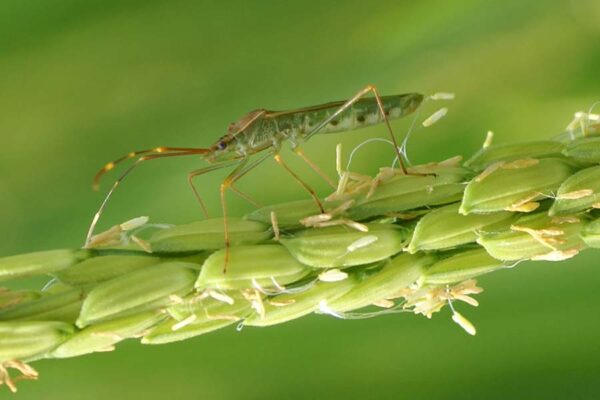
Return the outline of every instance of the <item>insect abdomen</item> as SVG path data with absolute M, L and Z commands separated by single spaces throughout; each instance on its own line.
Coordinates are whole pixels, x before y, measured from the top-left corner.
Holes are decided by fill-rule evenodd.
M 358 101 L 349 108 L 333 119 L 318 132 L 320 133 L 332 133 L 358 129 L 378 124 L 384 121 L 375 98 L 366 98 Z M 382 102 L 386 115 L 390 120 L 400 118 L 414 112 L 422 102 L 424 96 L 414 93 L 409 94 L 386 96 L 381 97 Z M 300 136 L 307 135 L 322 122 L 333 115 L 338 110 L 341 105 L 336 104 L 321 109 L 309 110 L 296 115 L 297 120 L 295 128 L 299 130 Z

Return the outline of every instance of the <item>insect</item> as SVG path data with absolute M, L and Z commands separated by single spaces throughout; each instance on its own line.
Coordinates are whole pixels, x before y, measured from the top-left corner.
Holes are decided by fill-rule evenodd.
M 299 177 L 283 160 L 280 154 L 281 145 L 288 141 L 293 151 L 333 187 L 333 183 L 302 150 L 300 145 L 318 133 L 329 133 L 353 130 L 381 123 L 385 123 L 395 149 L 402 172 L 408 174 L 390 124 L 389 120 L 405 116 L 416 110 L 425 98 L 422 94 L 414 93 L 386 96 L 380 96 L 376 87 L 369 84 L 348 100 L 329 103 L 286 111 L 271 111 L 260 109 L 252 111 L 236 122 L 229 125 L 227 133 L 208 148 L 159 147 L 151 149 L 130 152 L 126 155 L 105 165 L 94 177 L 94 188 L 98 188 L 101 177 L 121 163 L 131 159 L 136 159 L 114 183 L 106 195 L 94 217 L 88 231 L 86 245 L 90 243 L 97 223 L 115 189 L 141 163 L 160 158 L 186 156 L 200 156 L 210 165 L 188 173 L 188 181 L 205 215 L 209 216 L 206 207 L 194 183 L 194 179 L 209 172 L 228 167 L 235 167 L 220 185 L 220 196 L 224 225 L 224 240 L 226 249 L 229 249 L 229 238 L 227 226 L 227 211 L 225 193 L 229 188 L 250 202 L 255 203 L 250 197 L 235 187 L 234 183 L 270 156 L 306 190 L 323 213 L 324 209 L 314 190 Z M 228 250 L 225 257 L 225 267 L 227 264 Z M 259 154 L 257 158 L 251 159 L 253 154 Z M 373 97 L 364 97 L 372 92 Z

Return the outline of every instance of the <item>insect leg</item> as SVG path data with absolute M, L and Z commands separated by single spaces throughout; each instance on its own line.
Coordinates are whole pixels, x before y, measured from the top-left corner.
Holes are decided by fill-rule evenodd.
M 304 161 L 319 175 L 326 181 L 328 185 L 334 189 L 336 188 L 336 186 L 329 176 L 328 176 L 309 158 L 308 157 L 301 148 L 297 146 L 293 150 L 295 154 L 296 154 Z
M 256 207 L 261 207 L 261 204 L 252 198 L 247 194 L 234 186 L 234 183 L 242 177 L 251 170 L 261 163 L 271 155 L 269 153 L 265 153 L 255 160 L 254 160 L 249 164 L 244 167 L 234 178 L 228 188 L 245 200 L 249 203 Z
M 326 213 L 321 202 L 317 196 L 314 190 L 300 178 L 297 174 L 292 171 L 289 167 L 282 159 L 280 153 L 275 153 L 274 157 L 277 163 L 281 166 L 301 185 L 302 185 L 305 190 L 307 190 L 319 208 L 321 213 Z
M 231 160 L 215 164 L 193 171 L 188 174 L 188 182 L 193 192 L 196 199 L 199 203 L 202 209 L 204 215 L 207 219 L 209 216 L 208 211 L 205 204 L 198 191 L 193 181 L 197 177 L 206 173 L 237 164 L 241 161 L 238 160 Z
M 271 154 L 267 153 L 248 164 L 248 158 L 245 158 L 240 161 L 238 166 L 230 173 L 222 183 L 220 187 L 220 195 L 222 210 L 224 225 L 225 252 L 223 273 L 225 273 L 229 259 L 230 245 L 230 241 L 228 229 L 227 213 L 227 209 L 225 195 L 225 191 L 233 185 L 238 180 L 266 159 Z
M 208 212 L 204 202 L 200 195 L 200 194 L 194 183 L 195 178 L 206 173 L 238 164 L 244 161 L 236 158 L 236 160 L 231 160 L 215 164 L 193 171 L 188 174 L 188 181 L 197 200 L 201 206 L 204 214 L 208 219 Z M 231 185 L 230 189 L 254 206 L 261 206 L 248 195 L 235 187 Z M 252 162 L 250 165 L 253 165 L 255 161 L 262 161 L 270 155 L 268 153 L 260 158 Z
M 403 158 L 400 151 L 395 137 L 392 130 L 391 125 L 387 116 L 380 96 L 377 89 L 374 85 L 368 85 L 362 89 L 338 108 L 334 113 L 319 124 L 310 132 L 305 137 L 306 140 L 320 131 L 324 127 L 339 116 L 342 113 L 348 109 L 361 98 L 370 92 L 374 94 L 378 107 L 389 133 L 397 155 L 402 172 L 406 175 L 408 172 L 405 166 Z
M 139 165 L 143 162 L 158 158 L 183 156 L 203 154 L 205 149 L 187 149 L 189 150 L 160 154 L 152 154 L 143 156 L 137 159 L 115 182 L 103 200 L 98 210 L 94 216 L 87 233 L 85 245 L 86 246 L 90 243 L 96 226 L 110 198 L 116 189 L 125 178 Z
M 234 186 L 232 184 L 229 188 L 235 193 L 252 205 L 257 208 L 263 207 L 262 206 L 259 202 L 258 202 L 249 196 L 247 193 L 243 192 Z

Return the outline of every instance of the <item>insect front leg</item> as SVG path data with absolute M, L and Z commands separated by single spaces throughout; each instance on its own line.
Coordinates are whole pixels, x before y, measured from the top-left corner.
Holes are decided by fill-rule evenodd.
M 230 240 L 228 228 L 227 212 L 227 208 L 225 194 L 227 189 L 231 189 L 234 183 L 253 169 L 266 159 L 271 154 L 267 153 L 248 164 L 248 158 L 241 159 L 237 166 L 225 179 L 220 186 L 220 197 L 223 217 L 224 229 L 225 252 L 223 272 L 226 272 L 230 251 Z M 239 192 L 237 189 L 235 191 Z
M 199 203 L 202 209 L 204 216 L 208 219 L 209 214 L 207 209 L 205 203 L 201 197 L 199 192 L 196 187 L 194 183 L 194 179 L 204 174 L 220 169 L 235 165 L 239 163 L 239 160 L 231 160 L 220 163 L 215 164 L 193 171 L 188 174 L 188 181 L 196 199 Z

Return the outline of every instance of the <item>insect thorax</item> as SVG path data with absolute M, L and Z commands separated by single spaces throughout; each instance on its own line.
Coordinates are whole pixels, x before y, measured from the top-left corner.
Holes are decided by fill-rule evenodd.
M 238 136 L 238 146 L 244 149 L 247 153 L 252 154 L 271 147 L 279 147 L 282 141 L 287 138 L 286 132 L 279 127 L 276 120 L 266 118 L 257 121 L 247 128 L 243 135 Z

